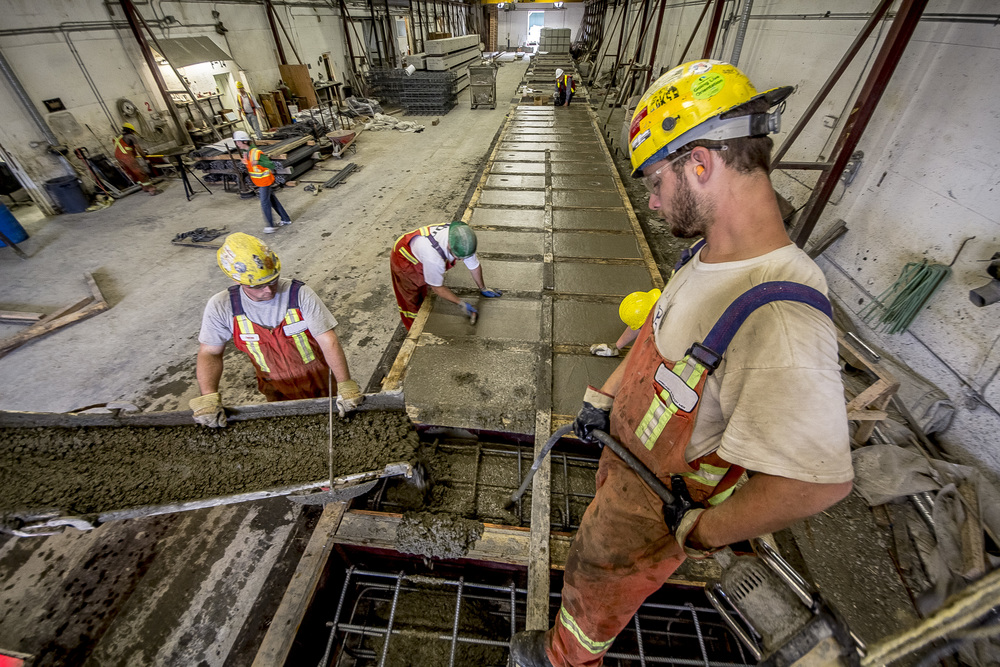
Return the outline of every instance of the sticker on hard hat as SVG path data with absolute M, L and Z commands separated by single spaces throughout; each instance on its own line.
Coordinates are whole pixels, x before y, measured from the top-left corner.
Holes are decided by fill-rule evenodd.
M 646 131 L 634 138 L 630 144 L 631 150 L 635 151 L 639 145 L 640 145 L 649 138 L 651 134 L 651 130 L 646 130 Z
M 692 64 L 688 69 L 687 73 L 689 76 L 694 75 L 702 74 L 712 69 L 713 65 L 712 61 L 700 61 Z
M 258 334 L 240 334 L 240 339 L 245 342 L 257 342 L 261 339 Z
M 630 125 L 629 138 L 632 139 L 639 131 L 641 122 L 648 114 L 648 107 L 643 107 L 637 112 Z
M 690 413 L 697 405 L 699 398 L 698 393 L 690 387 L 678 376 L 661 363 L 654 376 L 655 384 L 669 395 L 671 401 L 682 411 Z
M 292 336 L 303 332 L 308 329 L 308 324 L 304 321 L 300 321 L 293 323 L 284 325 L 283 331 L 286 336 Z
M 657 92 L 651 99 L 647 106 L 650 110 L 654 110 L 660 106 L 679 97 L 679 90 L 674 86 L 670 86 Z
M 725 84 L 725 79 L 720 74 L 714 73 L 700 77 L 692 84 L 692 93 L 695 99 L 707 99 L 713 97 L 721 91 Z

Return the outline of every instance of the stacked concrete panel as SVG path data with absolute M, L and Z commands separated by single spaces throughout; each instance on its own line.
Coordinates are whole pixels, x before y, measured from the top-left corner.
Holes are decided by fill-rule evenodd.
M 569 53 L 571 41 L 571 30 L 567 28 L 542 28 L 539 42 L 538 51 L 544 53 Z

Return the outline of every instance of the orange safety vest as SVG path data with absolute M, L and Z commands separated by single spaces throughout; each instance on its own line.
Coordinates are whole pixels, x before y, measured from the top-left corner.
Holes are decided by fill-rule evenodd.
M 124 135 L 120 134 L 114 139 L 115 147 L 116 157 L 122 156 L 127 157 L 131 156 L 135 153 L 135 149 L 124 141 Z
M 259 148 L 252 147 L 244 161 L 251 180 L 255 185 L 262 187 L 273 185 L 276 180 L 271 170 L 259 163 L 262 152 Z

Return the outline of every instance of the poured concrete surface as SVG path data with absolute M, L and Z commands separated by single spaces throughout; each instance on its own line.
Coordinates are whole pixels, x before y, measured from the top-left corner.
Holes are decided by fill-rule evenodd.
M 485 227 L 523 227 L 542 228 L 544 220 L 544 211 L 538 210 L 491 208 L 475 208 L 469 224 L 476 228 Z
M 611 258 L 630 258 L 639 259 L 641 255 L 638 244 L 634 236 L 621 234 L 582 233 L 558 232 L 553 234 L 553 251 L 556 256 L 568 257 Z
M 540 262 L 533 262 L 503 261 L 483 259 L 481 265 L 485 282 L 487 286 L 504 291 L 509 290 L 522 292 L 526 291 L 539 292 L 542 288 L 542 266 Z M 444 284 L 450 287 L 467 288 L 476 288 L 470 272 L 460 265 L 446 274 Z
M 531 174 L 545 174 L 545 165 L 537 163 L 513 162 L 499 162 L 490 166 L 490 173 Z
M 510 206 L 520 206 L 538 208 L 542 208 L 545 203 L 545 196 L 543 192 L 529 191 L 484 190 L 480 198 L 480 204 L 487 205 Z
M 575 263 L 567 261 L 555 264 L 555 286 L 557 291 L 573 293 L 625 295 L 635 291 L 649 291 L 653 286 L 647 267 L 639 265 L 615 265 L 591 263 Z
M 552 194 L 553 206 L 561 208 L 620 208 L 622 200 L 620 194 L 616 191 L 606 190 L 554 190 Z
M 481 256 L 492 254 L 537 256 L 540 258 L 544 250 L 544 236 L 542 232 L 504 231 L 477 230 L 477 251 Z
M 537 342 L 540 337 L 540 302 L 536 300 L 505 298 L 479 298 L 475 305 L 479 313 L 477 324 L 472 325 L 468 318 L 455 309 L 436 307 L 428 319 L 423 331 L 438 337 L 474 337 L 480 339 Z
M 603 342 L 613 346 L 625 328 L 618 316 L 619 304 L 617 298 L 606 302 L 600 302 L 569 299 L 559 299 L 553 303 L 553 339 L 555 343 L 562 344 L 590 345 L 594 343 Z
M 572 209 L 554 210 L 552 216 L 554 229 L 598 229 L 631 231 L 631 222 L 625 210 L 620 208 L 616 210 Z
M 606 358 L 589 355 L 571 354 L 555 354 L 553 361 L 553 376 L 560 381 L 554 382 L 552 400 L 552 414 L 574 417 L 580 408 L 584 393 L 588 385 L 597 387 L 601 387 L 621 361 L 617 358 Z

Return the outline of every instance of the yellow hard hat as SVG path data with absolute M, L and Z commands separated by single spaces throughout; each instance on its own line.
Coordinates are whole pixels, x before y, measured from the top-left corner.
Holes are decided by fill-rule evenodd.
M 281 265 L 279 258 L 264 242 L 257 238 L 241 232 L 237 232 L 229 235 L 217 253 L 217 260 L 220 267 L 230 278 L 244 285 L 255 286 L 268 283 L 277 278 L 280 273 Z
M 620 319 L 632 330 L 638 330 L 646 320 L 650 311 L 661 296 L 661 290 L 655 289 L 646 292 L 634 292 L 625 297 L 620 304 L 619 311 Z
M 781 107 L 773 112 L 738 114 L 740 106 L 759 99 L 766 99 L 768 109 L 783 102 L 793 90 L 792 86 L 775 88 L 759 94 L 748 78 L 735 65 L 715 60 L 700 60 L 683 64 L 660 76 L 642 96 L 632 118 L 629 131 L 629 148 L 634 177 L 641 177 L 643 168 L 663 160 L 682 147 L 695 140 L 721 140 L 739 137 L 762 136 L 779 131 Z M 735 117 L 721 118 L 727 112 L 735 112 Z
M 242 82 L 238 81 L 236 83 L 236 88 L 238 89 L 242 89 L 244 88 L 244 84 Z
M 127 123 L 123 123 L 122 127 L 128 129 L 132 130 L 135 133 L 136 129 L 134 125 L 130 123 L 126 122 Z

